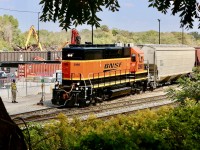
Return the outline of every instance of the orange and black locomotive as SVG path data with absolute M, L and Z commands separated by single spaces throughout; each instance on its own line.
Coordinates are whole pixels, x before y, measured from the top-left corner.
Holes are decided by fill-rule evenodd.
M 87 105 L 92 103 L 101 102 L 107 99 L 121 95 L 125 95 L 142 91 L 145 91 L 147 87 L 147 71 L 144 67 L 144 53 L 138 48 L 117 46 L 113 44 L 108 45 L 69 45 L 69 47 L 63 48 L 62 55 L 62 85 L 57 82 L 53 91 L 52 103 L 67 106 L 82 106 Z

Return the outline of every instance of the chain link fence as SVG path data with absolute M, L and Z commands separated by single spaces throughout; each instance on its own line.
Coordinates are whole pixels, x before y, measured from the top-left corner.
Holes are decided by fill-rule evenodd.
M 18 90 L 17 94 L 17 98 L 23 97 L 31 95 L 35 95 L 39 94 L 44 95 L 48 93 L 52 93 L 52 90 L 54 86 L 54 81 L 56 80 L 52 77 L 30 77 L 28 78 L 24 78 L 16 79 L 17 90 Z M 1 79 L 0 80 L 0 97 L 3 99 L 11 99 L 11 83 L 13 78 L 3 78 Z

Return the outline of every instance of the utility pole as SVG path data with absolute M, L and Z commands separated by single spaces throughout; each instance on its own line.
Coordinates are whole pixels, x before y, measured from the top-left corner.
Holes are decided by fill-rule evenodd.
M 40 18 L 39 20 L 40 16 L 39 18 L 40 14 L 40 12 L 38 12 L 38 44 L 40 41 L 39 30 L 39 26 Z
M 160 19 L 158 19 L 159 25 L 159 45 L 160 43 Z
M 182 27 L 182 44 L 184 44 L 184 27 Z
M 93 44 L 93 24 L 92 26 L 92 46 Z

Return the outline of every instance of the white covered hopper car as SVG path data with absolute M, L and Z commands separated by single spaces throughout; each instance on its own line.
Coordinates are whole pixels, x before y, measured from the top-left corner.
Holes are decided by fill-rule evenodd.
M 144 51 L 145 58 L 144 58 L 147 68 L 149 71 L 149 82 L 155 87 L 156 87 L 161 84 L 174 82 L 175 81 L 181 76 L 185 75 L 192 72 L 192 68 L 194 67 L 195 61 L 195 48 L 189 46 L 183 45 L 167 45 L 161 44 L 157 45 L 153 44 L 146 44 L 144 45 L 136 45 L 143 51 Z

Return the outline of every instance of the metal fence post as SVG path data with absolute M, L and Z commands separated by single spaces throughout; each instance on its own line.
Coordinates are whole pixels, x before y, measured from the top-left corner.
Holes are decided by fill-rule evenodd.
M 27 78 L 25 79 L 26 85 L 26 97 L 27 95 Z

